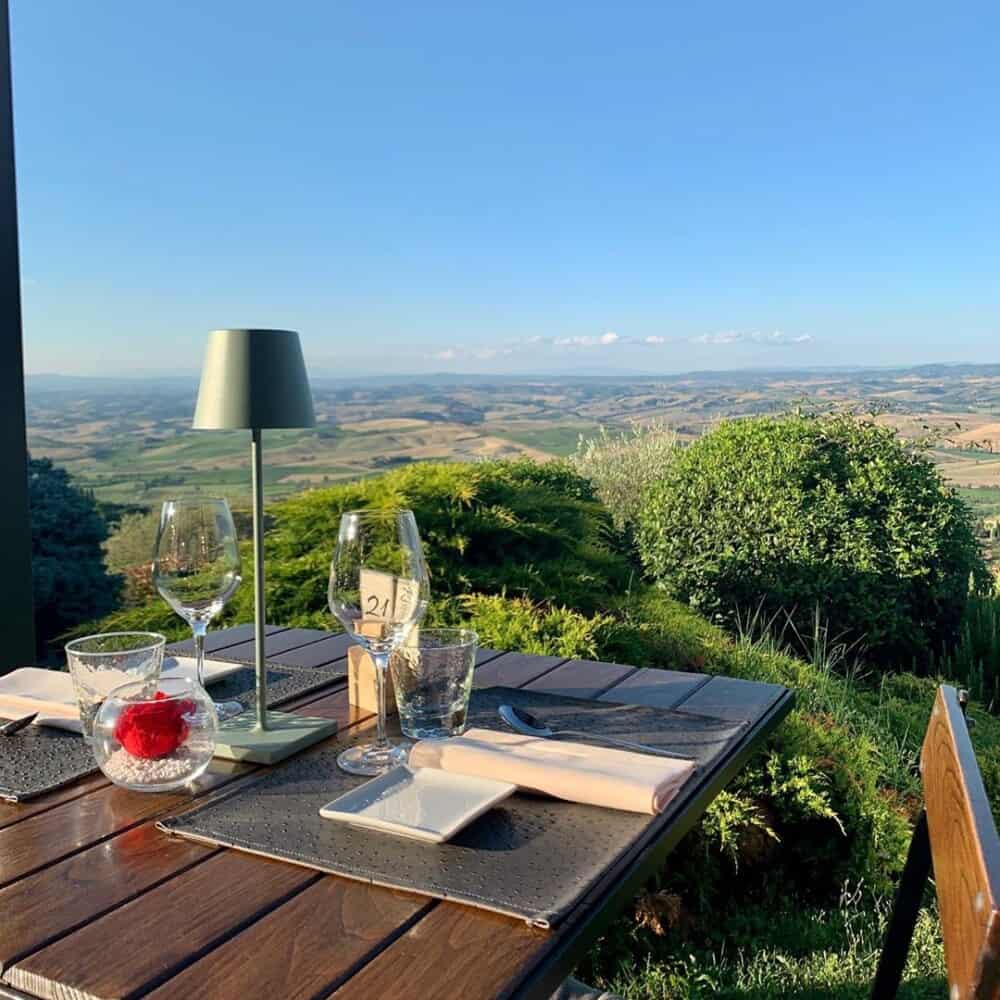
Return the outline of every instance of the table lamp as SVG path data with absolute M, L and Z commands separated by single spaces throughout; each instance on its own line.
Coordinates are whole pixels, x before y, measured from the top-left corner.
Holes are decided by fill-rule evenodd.
M 315 421 L 312 400 L 298 333 L 291 331 L 263 329 L 214 330 L 209 337 L 193 422 L 194 429 L 224 430 L 242 429 L 251 431 L 255 624 L 256 711 L 220 723 L 216 755 L 230 759 L 272 764 L 337 731 L 335 721 L 268 710 L 265 652 L 265 591 L 263 541 L 262 433 L 264 429 L 314 427 Z

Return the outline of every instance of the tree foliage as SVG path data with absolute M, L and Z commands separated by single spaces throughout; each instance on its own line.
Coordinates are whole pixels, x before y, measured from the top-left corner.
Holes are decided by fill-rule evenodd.
M 106 571 L 102 545 L 107 537 L 107 526 L 92 496 L 73 485 L 66 471 L 53 465 L 50 459 L 30 459 L 28 469 L 32 527 L 32 561 L 36 635 L 40 652 L 44 651 L 45 644 L 75 625 L 106 614 L 115 608 L 121 587 L 121 578 Z
M 596 494 L 608 509 L 617 530 L 624 533 L 634 530 L 643 506 L 645 491 L 662 477 L 664 469 L 678 448 L 677 433 L 663 421 L 654 421 L 646 425 L 635 424 L 629 430 L 613 433 L 603 426 L 595 437 L 587 438 L 581 437 L 575 454 L 571 460 L 574 468 L 593 485 Z
M 646 569 L 670 592 L 714 619 L 727 622 L 756 609 L 788 612 L 806 630 L 817 606 L 832 632 L 862 640 L 871 661 L 902 667 L 921 661 L 956 638 L 971 582 L 982 586 L 987 578 L 967 507 L 923 453 L 906 447 L 890 429 L 844 416 L 827 417 L 792 415 L 725 422 L 679 454 L 648 493 L 640 520 L 639 547 Z

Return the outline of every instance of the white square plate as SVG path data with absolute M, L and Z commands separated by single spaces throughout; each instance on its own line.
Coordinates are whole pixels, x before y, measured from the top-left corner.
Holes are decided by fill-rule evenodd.
M 489 809 L 515 792 L 515 785 L 490 779 L 460 775 L 433 768 L 411 769 L 403 764 L 344 794 L 322 808 L 319 814 L 325 818 L 433 843 L 443 843 Z

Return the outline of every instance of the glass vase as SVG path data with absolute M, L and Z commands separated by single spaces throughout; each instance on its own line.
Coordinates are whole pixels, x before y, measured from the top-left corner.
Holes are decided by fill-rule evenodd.
M 196 780 L 208 767 L 216 746 L 218 719 L 212 700 L 203 687 L 188 677 L 160 678 L 154 694 L 145 684 L 132 682 L 116 688 L 105 698 L 95 721 L 93 748 L 100 769 L 114 784 L 136 791 L 161 792 L 179 789 Z

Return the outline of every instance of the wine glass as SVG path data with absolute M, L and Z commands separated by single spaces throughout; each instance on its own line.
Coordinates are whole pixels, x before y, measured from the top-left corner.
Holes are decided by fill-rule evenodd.
M 159 593 L 172 609 L 190 625 L 194 638 L 198 684 L 204 687 L 204 643 L 209 621 L 220 613 L 241 583 L 241 566 L 236 528 L 227 501 L 223 499 L 199 499 L 195 500 L 168 500 L 163 503 L 153 565 L 153 581 Z M 238 700 L 214 703 L 219 720 L 235 717 L 245 709 Z
M 336 548 L 331 565 L 328 596 L 331 611 L 342 623 L 352 639 L 366 648 L 375 663 L 378 707 L 376 739 L 374 743 L 351 747 L 338 756 L 338 765 L 349 773 L 374 776 L 406 761 L 408 746 L 390 743 L 386 736 L 386 676 L 390 653 L 404 642 L 410 630 L 425 614 L 429 597 L 429 579 L 416 522 L 412 511 L 396 509 L 368 509 L 345 512 L 341 518 Z

